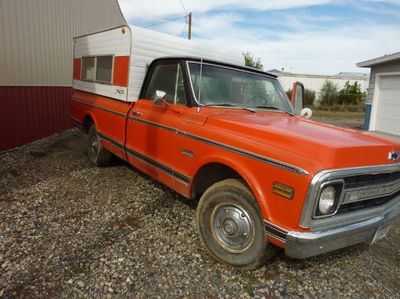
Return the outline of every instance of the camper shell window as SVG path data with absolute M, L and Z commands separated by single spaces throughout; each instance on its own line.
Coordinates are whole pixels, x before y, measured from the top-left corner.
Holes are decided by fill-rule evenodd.
M 112 55 L 108 55 L 106 56 L 100 56 L 82 57 L 82 77 L 81 75 L 82 80 L 108 84 L 112 84 L 113 64 L 114 60 Z
M 95 57 L 83 57 L 82 60 L 82 74 L 81 78 L 84 80 L 89 81 L 94 81 L 95 79 Z

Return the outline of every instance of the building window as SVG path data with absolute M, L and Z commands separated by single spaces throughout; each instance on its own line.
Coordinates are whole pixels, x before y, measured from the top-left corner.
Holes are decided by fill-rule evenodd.
M 113 60 L 113 56 L 98 56 L 96 57 L 82 57 L 82 80 L 87 81 L 92 81 L 102 83 L 106 83 L 111 84 L 112 82 Z

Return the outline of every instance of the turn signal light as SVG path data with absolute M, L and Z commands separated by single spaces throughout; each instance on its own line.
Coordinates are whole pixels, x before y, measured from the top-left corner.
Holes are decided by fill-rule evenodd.
M 294 193 L 294 188 L 291 187 L 280 183 L 278 182 L 274 182 L 273 185 L 272 189 L 273 193 L 277 194 L 288 199 L 293 199 Z

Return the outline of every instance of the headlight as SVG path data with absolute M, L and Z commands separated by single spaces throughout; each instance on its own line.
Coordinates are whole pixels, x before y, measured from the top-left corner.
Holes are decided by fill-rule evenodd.
M 336 192 L 335 187 L 331 186 L 326 186 L 321 193 L 319 201 L 319 211 L 322 215 L 326 215 L 332 208 L 335 204 L 335 198 Z
M 322 218 L 330 216 L 335 214 L 338 208 L 343 191 L 344 187 L 344 180 L 336 180 L 334 181 L 326 182 L 321 186 L 321 190 L 318 197 L 318 203 L 315 209 L 314 216 L 316 218 Z

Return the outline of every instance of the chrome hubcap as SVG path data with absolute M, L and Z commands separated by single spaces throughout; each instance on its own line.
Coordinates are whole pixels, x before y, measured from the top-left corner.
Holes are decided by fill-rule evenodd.
M 252 220 L 248 215 L 246 211 L 239 206 L 231 204 L 227 205 L 223 204 L 216 207 L 213 212 L 212 221 L 212 226 L 215 238 L 222 247 L 231 252 L 236 253 L 246 250 L 251 244 L 253 240 L 254 229 Z
M 90 137 L 90 150 L 92 157 L 96 157 L 98 149 L 98 142 L 96 134 L 92 134 Z

